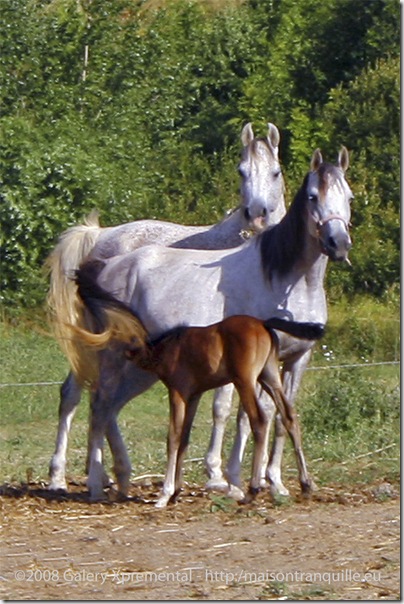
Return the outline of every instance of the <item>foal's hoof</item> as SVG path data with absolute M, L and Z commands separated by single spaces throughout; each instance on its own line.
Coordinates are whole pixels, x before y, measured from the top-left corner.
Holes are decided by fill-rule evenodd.
M 301 489 L 302 495 L 304 498 L 308 498 L 311 496 L 314 491 L 318 490 L 318 488 L 313 480 L 309 479 L 309 481 L 307 482 L 302 482 L 301 485 Z
M 244 504 L 248 504 L 253 502 L 260 491 L 262 489 L 258 488 L 254 488 L 250 487 L 247 493 L 243 499 L 244 500 L 239 501 L 239 503 Z

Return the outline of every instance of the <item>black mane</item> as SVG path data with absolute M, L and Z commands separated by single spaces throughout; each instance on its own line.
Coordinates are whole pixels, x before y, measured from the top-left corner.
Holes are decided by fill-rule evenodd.
M 309 174 L 308 172 L 285 217 L 276 225 L 268 229 L 257 237 L 257 244 L 260 245 L 262 268 L 269 280 L 276 271 L 280 276 L 289 273 L 302 254 L 306 230 L 305 221 L 305 207 L 307 200 L 307 187 Z M 337 180 L 341 179 L 342 172 L 339 168 L 328 162 L 323 162 L 318 170 L 320 192 L 325 195 L 327 188 Z
M 269 280 L 276 271 L 280 276 L 288 273 L 292 268 L 302 251 L 304 239 L 303 240 L 304 226 L 304 208 L 306 200 L 306 194 L 307 182 L 309 174 L 307 174 L 302 185 L 296 195 L 287 213 L 281 221 L 276 225 L 266 230 L 257 237 L 257 245 L 260 245 L 262 267 L 264 272 Z
M 153 347 L 166 340 L 173 339 L 179 339 L 184 332 L 188 329 L 188 326 L 183 325 L 179 325 L 165 332 L 153 339 L 149 338 L 148 343 L 149 346 Z

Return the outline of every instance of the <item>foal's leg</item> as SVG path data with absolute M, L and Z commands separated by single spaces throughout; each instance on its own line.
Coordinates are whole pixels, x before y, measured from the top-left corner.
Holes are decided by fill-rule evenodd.
M 65 473 L 66 467 L 66 457 L 68 441 L 68 437 L 73 419 L 80 400 L 82 389 L 75 379 L 73 374 L 70 372 L 63 384 L 60 391 L 59 415 L 58 428 L 54 453 L 51 459 L 49 470 L 50 480 L 49 489 L 54 490 L 66 490 L 67 488 Z
M 228 491 L 228 484 L 223 475 L 221 464 L 222 460 L 221 456 L 225 427 L 231 411 L 232 397 L 234 388 L 233 384 L 229 384 L 216 390 L 213 405 L 213 426 L 208 451 L 205 458 L 205 466 L 208 476 L 208 480 L 206 484 L 207 489 L 223 491 Z
M 279 413 L 276 418 L 275 429 L 275 436 L 272 447 L 266 473 L 272 494 L 277 495 L 288 496 L 289 492 L 283 484 L 281 477 L 281 465 L 285 441 L 286 431 Z M 296 361 L 291 363 L 285 362 L 282 374 L 283 391 L 288 400 L 290 405 L 294 404 L 298 389 L 304 372 L 310 359 L 311 351 L 308 351 Z
M 250 421 L 240 401 L 238 411 L 236 433 L 235 438 L 227 466 L 226 471 L 226 476 L 234 492 L 234 496 L 236 496 L 236 487 L 241 488 L 241 465 L 248 437 L 251 431 Z M 268 461 L 268 456 L 267 452 L 268 448 L 269 430 L 275 412 L 275 408 L 271 398 L 261 387 L 257 385 L 257 393 L 260 408 L 262 413 L 266 415 L 268 424 L 264 453 L 263 465 L 261 471 L 261 485 L 263 488 L 266 484 L 265 474 Z
M 197 395 L 198 396 L 191 397 L 186 405 L 185 414 L 179 449 L 178 448 L 175 478 L 175 491 L 170 501 L 175 501 L 180 492 L 182 485 L 182 477 L 184 458 L 189 442 L 190 434 L 195 415 L 201 396 Z
M 299 474 L 299 479 L 303 493 L 312 491 L 312 482 L 308 474 L 305 460 L 302 448 L 299 424 L 294 407 L 290 404 L 283 391 L 279 378 L 278 371 L 276 366 L 272 367 L 267 366 L 260 377 L 260 382 L 263 386 L 273 398 L 284 426 L 291 438 L 296 456 Z
M 249 489 L 249 495 L 245 500 L 246 502 L 255 496 L 260 489 L 262 469 L 265 452 L 266 438 L 268 430 L 268 417 L 260 408 L 254 385 L 244 382 L 235 384 L 244 408 L 248 416 L 253 434 L 254 440 L 254 447 L 251 478 Z
M 178 392 L 173 389 L 169 389 L 170 412 L 169 427 L 167 443 L 167 468 L 164 482 L 162 492 L 156 504 L 157 508 L 164 508 L 174 495 L 176 491 L 176 480 L 178 472 L 177 466 L 178 460 L 178 454 L 181 442 L 181 438 L 184 426 L 184 422 L 186 409 L 186 403 Z

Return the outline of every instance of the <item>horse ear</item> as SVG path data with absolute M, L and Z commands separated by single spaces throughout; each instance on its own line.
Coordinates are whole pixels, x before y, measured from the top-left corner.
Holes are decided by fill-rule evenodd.
M 254 138 L 254 133 L 252 127 L 252 123 L 250 122 L 243 127 L 241 135 L 241 140 L 244 147 L 250 144 Z
M 323 159 L 322 156 L 320 149 L 317 148 L 314 152 L 311 160 L 310 169 L 313 172 L 317 171 L 322 163 L 323 163 Z
M 268 129 L 267 138 L 269 145 L 273 152 L 277 155 L 280 141 L 280 134 L 278 129 L 274 124 L 270 123 L 268 123 Z
M 340 151 L 338 155 L 338 165 L 342 170 L 345 173 L 349 166 L 349 153 L 346 147 L 342 146 Z

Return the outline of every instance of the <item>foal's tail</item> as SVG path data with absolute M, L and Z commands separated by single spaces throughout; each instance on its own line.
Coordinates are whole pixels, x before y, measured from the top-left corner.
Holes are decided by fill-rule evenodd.
M 73 372 L 79 383 L 85 386 L 89 386 L 95 382 L 98 377 L 99 362 L 96 352 L 108 347 L 112 341 L 128 345 L 132 357 L 139 356 L 146 352 L 148 335 L 142 323 L 129 306 L 119 300 L 98 285 L 97 277 L 106 263 L 101 260 L 88 260 L 76 273 L 75 282 L 77 286 L 77 293 L 87 312 L 86 322 L 84 326 L 74 324 L 66 325 L 70 332 L 70 338 L 74 345 L 68 347 L 68 358 Z
M 60 237 L 56 246 L 45 261 L 45 269 L 50 276 L 50 285 L 47 297 L 47 304 L 49 311 L 49 321 L 52 326 L 55 335 L 64 353 L 69 358 L 70 339 L 71 333 L 66 331 L 66 324 L 80 326 L 82 311 L 82 305 L 77 295 L 77 287 L 72 278 L 82 261 L 93 248 L 102 230 L 99 224 L 98 213 L 94 210 L 85 220 L 83 225 L 77 225 L 66 230 Z
M 300 339 L 315 340 L 321 339 L 325 332 L 325 327 L 323 323 L 305 322 L 299 322 L 286 320 L 274 317 L 264 321 L 264 326 L 268 329 L 276 329 Z

